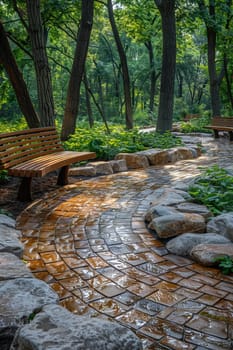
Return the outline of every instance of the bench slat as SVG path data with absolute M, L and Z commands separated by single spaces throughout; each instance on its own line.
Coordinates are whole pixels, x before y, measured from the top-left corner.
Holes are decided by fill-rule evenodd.
M 97 156 L 94 152 L 80 152 L 64 151 L 62 152 L 50 154 L 33 159 L 17 165 L 13 167 L 8 170 L 10 176 L 11 175 L 23 177 L 41 177 L 52 171 L 56 170 L 71 163 L 76 163 L 84 160 L 93 159 Z

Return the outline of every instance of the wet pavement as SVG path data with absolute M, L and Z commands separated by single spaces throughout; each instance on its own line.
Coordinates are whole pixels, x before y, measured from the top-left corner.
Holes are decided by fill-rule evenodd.
M 153 191 L 162 186 L 172 186 L 178 181 L 184 182 L 188 181 L 201 172 L 199 166 L 218 164 L 225 167 L 232 166 L 233 143 L 225 138 L 215 140 L 211 137 L 202 136 L 196 140 L 201 141 L 205 147 L 205 152 L 199 159 L 180 161 L 171 165 L 151 167 L 143 170 L 132 171 L 82 180 L 44 195 L 42 199 L 33 202 L 17 219 L 17 225 L 22 231 L 25 248 L 24 257 L 34 276 L 47 282 L 60 295 L 60 304 L 76 314 L 113 320 L 130 328 L 142 339 L 144 350 L 171 349 L 178 350 L 233 349 L 233 276 L 223 276 L 218 269 L 203 267 L 186 258 L 169 254 L 162 242 L 157 240 L 145 225 L 144 216 L 149 207 Z

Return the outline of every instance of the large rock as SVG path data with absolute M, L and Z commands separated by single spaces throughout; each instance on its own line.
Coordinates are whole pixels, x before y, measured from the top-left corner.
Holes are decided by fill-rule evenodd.
M 19 240 L 19 236 L 21 235 L 20 231 L 17 230 L 4 224 L 0 224 L 0 253 L 3 252 L 8 252 L 14 254 L 19 257 L 22 257 L 24 248 L 22 243 Z
M 228 213 L 222 214 L 213 218 L 208 222 L 207 227 L 207 232 L 214 232 L 219 234 L 230 239 L 233 243 L 233 212 Z
M 145 216 L 145 221 L 150 222 L 155 218 L 158 217 L 165 215 L 169 215 L 173 214 L 178 213 L 178 211 L 172 207 L 167 206 L 163 205 L 157 205 L 150 207 L 150 208 L 147 212 Z
M 73 314 L 59 306 L 55 305 L 48 305 L 43 308 L 41 312 L 37 314 L 31 323 L 22 327 L 12 345 L 11 350 L 43 350 L 47 349 L 56 350 L 65 350 L 69 349 L 78 350 L 141 350 L 142 346 L 141 342 L 132 331 L 127 328 L 113 322 L 103 320 L 94 318 L 88 318 L 84 316 L 78 316 Z
M 170 158 L 167 150 L 155 149 L 148 149 L 150 150 L 140 151 L 142 152 L 137 152 L 137 154 L 144 155 L 147 157 L 150 165 L 163 165 L 168 163 Z
M 183 202 L 185 203 L 180 203 L 176 205 L 175 206 L 176 209 L 181 212 L 192 213 L 200 214 L 201 215 L 206 219 L 207 219 L 212 216 L 212 214 L 210 210 L 204 205 L 194 203 L 190 202 Z
M 193 151 L 190 149 L 186 147 L 177 147 L 176 149 L 178 153 L 177 158 L 177 160 L 190 159 L 197 157 L 197 154 L 193 154 Z
M 8 350 L 15 334 L 17 329 L 29 320 L 35 312 L 36 312 L 46 304 L 54 303 L 58 303 L 58 296 L 45 282 L 32 278 L 20 278 L 16 279 L 12 279 L 7 281 L 0 281 L 0 301 L 1 299 L 0 308 L 0 350 Z
M 70 168 L 69 171 L 69 175 L 72 176 L 84 176 L 89 177 L 96 176 L 96 168 L 93 166 L 81 166 L 83 167 L 78 167 Z
M 125 159 L 120 159 L 118 160 L 113 160 L 109 161 L 110 164 L 112 168 L 114 173 L 119 172 L 123 172 L 128 170 L 127 165 Z
M 205 220 L 201 215 L 197 214 L 181 213 L 177 213 L 179 214 L 166 215 L 153 219 L 149 225 L 149 228 L 154 229 L 160 238 L 167 238 L 172 237 L 188 232 L 196 232 L 198 233 L 205 232 Z
M 89 165 L 94 167 L 96 170 L 96 174 L 99 175 L 106 175 L 113 174 L 113 170 L 111 165 L 110 162 L 100 161 L 96 162 L 90 162 Z
M 171 253 L 174 254 L 184 256 L 190 256 L 191 250 L 196 246 L 200 244 L 225 244 L 230 243 L 230 240 L 222 236 L 217 234 L 205 233 L 200 234 L 196 233 L 185 233 L 183 234 L 178 236 L 170 240 L 166 245 L 167 250 Z
M 2 224 L 9 227 L 14 228 L 15 228 L 16 223 L 14 219 L 6 215 L 2 214 L 0 214 L 0 224 Z
M 177 190 L 169 188 L 160 188 L 156 190 L 151 194 L 151 195 L 146 198 L 151 201 L 151 205 L 160 205 L 169 206 L 178 204 L 184 202 L 188 200 L 191 200 L 191 196 L 186 192 L 181 190 Z
M 233 246 L 232 242 L 231 244 L 227 243 L 229 244 L 220 244 L 222 245 L 216 244 L 200 244 L 194 247 L 191 251 L 191 257 L 197 262 L 205 266 L 213 266 L 217 264 L 214 260 L 215 258 L 220 257 L 228 256 L 232 258 L 233 258 Z
M 117 160 L 124 159 L 128 168 L 130 169 L 145 168 L 149 167 L 149 163 L 148 159 L 145 155 L 136 153 L 120 153 L 115 156 L 116 161 Z
M 24 277 L 32 278 L 33 276 L 32 274 L 26 266 L 24 262 L 14 255 L 9 253 L 0 253 L 0 281 L 18 278 L 26 278 Z

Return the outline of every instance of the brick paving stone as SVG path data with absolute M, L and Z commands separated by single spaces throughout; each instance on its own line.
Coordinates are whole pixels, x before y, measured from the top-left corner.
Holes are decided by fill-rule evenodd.
M 199 265 L 186 258 L 169 254 L 165 247 L 165 243 L 161 241 L 146 228 L 144 218 L 152 200 L 154 190 L 163 186 L 171 187 L 177 183 L 185 183 L 200 173 L 200 166 L 208 166 L 216 163 L 224 167 L 232 164 L 233 144 L 226 139 L 215 140 L 211 137 L 201 135 L 199 139 L 206 149 L 206 153 L 196 159 L 180 161 L 176 163 L 142 169 L 84 180 L 73 180 L 72 184 L 45 194 L 25 209 L 17 219 L 17 228 L 22 231 L 22 241 L 25 247 L 24 258 L 35 276 L 49 284 L 60 296 L 60 304 L 76 314 L 114 320 L 132 329 L 143 341 L 143 350 L 208 350 L 233 350 L 233 323 L 232 315 L 233 303 L 233 275 L 223 276 L 218 269 Z

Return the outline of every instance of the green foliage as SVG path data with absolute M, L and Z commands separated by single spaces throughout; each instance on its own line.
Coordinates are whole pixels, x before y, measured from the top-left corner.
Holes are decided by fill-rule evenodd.
M 3 184 L 9 181 L 8 173 L 7 170 L 0 170 L 0 184 Z
M 233 259 L 231 257 L 227 256 L 221 256 L 219 257 L 218 257 L 213 260 L 214 262 L 218 262 L 218 266 L 222 271 L 223 274 L 227 275 L 233 272 Z
M 5 120 L 1 120 L 0 123 L 0 133 L 11 132 L 19 130 L 22 130 L 28 128 L 26 122 L 24 118 L 22 118 L 17 121 L 14 121 L 10 122 Z
M 141 132 L 137 129 L 126 131 L 121 125 L 116 125 L 114 126 L 110 126 L 111 134 L 107 133 L 103 126 L 96 126 L 92 129 L 82 128 L 77 128 L 75 134 L 70 137 L 69 140 L 64 143 L 65 148 L 71 150 L 88 151 L 92 151 L 96 152 L 99 159 L 108 160 L 114 158 L 116 154 L 122 152 L 131 153 L 144 150 L 150 148 L 158 148 L 162 149 L 169 148 L 182 144 L 181 139 L 173 136 L 169 132 L 162 135 L 154 132 Z
M 199 132 L 203 132 L 207 133 L 210 132 L 210 133 L 212 132 L 204 127 L 209 124 L 209 116 L 204 115 L 203 117 L 191 119 L 189 122 L 181 122 L 180 129 L 180 131 L 184 133 Z
M 227 212 L 233 211 L 233 176 L 229 175 L 226 170 L 221 168 L 217 165 L 216 165 L 204 170 L 201 176 L 196 180 L 194 184 L 189 187 L 189 194 L 194 198 L 196 202 L 201 203 L 207 206 L 214 215 L 218 215 L 222 213 Z

